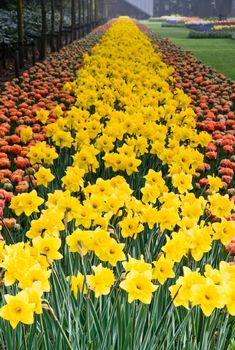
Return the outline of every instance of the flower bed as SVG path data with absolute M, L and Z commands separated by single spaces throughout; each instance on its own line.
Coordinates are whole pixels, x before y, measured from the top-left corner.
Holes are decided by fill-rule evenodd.
M 235 29 L 235 22 L 230 23 L 216 24 L 213 26 L 213 30 L 218 31 L 234 31 Z
M 235 142 L 234 131 L 235 119 L 234 115 L 235 105 L 235 84 L 228 80 L 221 74 L 218 73 L 210 67 L 201 63 L 189 52 L 183 51 L 174 45 L 171 41 L 158 38 L 152 32 L 151 36 L 158 48 L 162 52 L 164 62 L 174 67 L 175 71 L 176 86 L 184 89 L 185 93 L 191 97 L 192 101 L 191 105 L 196 113 L 197 119 L 197 128 L 206 131 L 212 135 L 212 140 L 206 149 L 206 166 L 200 170 L 202 179 L 198 181 L 203 187 L 204 178 L 212 172 L 217 176 L 221 177 L 228 192 L 234 195 L 234 150 Z
M 233 21 L 201 21 L 197 22 L 187 23 L 186 26 L 188 28 L 195 31 L 204 32 L 209 33 L 207 32 L 230 31 L 230 32 L 234 31 L 235 26 L 235 22 Z
M 101 26 L 94 32 L 85 38 L 62 49 L 60 53 L 51 55 L 45 62 L 39 63 L 21 76 L 19 80 L 15 79 L 11 82 L 6 83 L 0 97 L 0 119 L 1 123 L 0 130 L 0 198 L 1 202 L 0 209 L 0 217 L 2 217 L 3 210 L 5 206 L 5 202 L 9 203 L 14 193 L 27 192 L 29 187 L 29 176 L 34 170 L 30 165 L 26 156 L 28 151 L 28 147 L 32 142 L 45 140 L 46 137 L 43 125 L 35 118 L 37 110 L 44 108 L 55 111 L 52 113 L 59 113 L 60 109 L 69 108 L 70 104 L 74 102 L 75 98 L 64 91 L 63 87 L 66 82 L 74 80 L 77 70 L 82 66 L 82 57 L 85 52 L 88 52 L 101 36 L 106 28 L 106 26 Z
M 233 239 L 235 223 L 231 220 L 234 210 L 234 204 L 227 194 L 225 183 L 211 171 L 207 179 L 207 192 L 198 188 L 198 171 L 205 168 L 204 157 L 215 144 L 204 119 L 204 99 L 196 106 L 197 99 L 202 94 L 190 92 L 192 99 L 184 93 L 183 60 L 177 61 L 183 54 L 166 41 L 154 40 L 165 55 L 157 54 L 151 42 L 130 20 L 123 18 L 113 24 L 100 41 L 85 58 L 76 80 L 64 79 L 65 105 L 53 104 L 50 109 L 46 104 L 36 111 L 32 123 L 38 122 L 40 136 L 31 141 L 33 130 L 24 128 L 19 131 L 22 142 L 29 142 L 25 155 L 36 173 L 28 175 L 27 192 L 16 195 L 11 200 L 10 209 L 21 228 L 17 234 L 5 225 L 2 232 L 1 255 L 5 297 L 0 310 L 2 343 L 8 348 L 17 348 L 24 345 L 29 348 L 62 349 L 125 349 L 184 348 L 188 343 L 190 347 L 206 343 L 226 349 L 230 341 L 226 326 L 230 320 L 228 313 L 235 315 L 233 291 L 235 266 L 224 260 L 227 256 L 224 246 Z M 217 86 L 231 88 L 221 75 Z M 214 334 L 200 333 L 201 322 Z M 196 60 L 189 56 L 190 67 L 194 73 Z M 206 76 L 198 75 L 197 84 L 207 81 Z M 232 107 L 232 103 L 223 103 L 223 109 Z M 211 123 L 216 130 L 219 125 L 212 118 Z M 227 140 L 232 133 L 226 133 Z M 196 126 L 205 130 L 197 131 Z

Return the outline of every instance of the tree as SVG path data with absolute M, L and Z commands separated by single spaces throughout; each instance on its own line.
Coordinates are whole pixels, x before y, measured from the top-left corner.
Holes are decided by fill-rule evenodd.
M 50 37 L 51 49 L 53 53 L 55 50 L 54 36 L 55 32 L 55 0 L 51 0 L 51 30 Z
M 72 41 L 76 39 L 76 28 L 75 30 L 76 24 L 76 15 L 75 0 L 71 0 L 71 37 Z
M 60 17 L 59 22 L 59 46 L 62 47 L 62 35 L 64 19 L 64 0 L 59 0 L 59 14 L 60 12 L 59 19 Z
M 97 26 L 98 19 L 99 21 L 98 10 L 98 0 L 94 0 L 94 8 L 95 20 Z
M 86 22 L 86 18 L 85 5 L 85 0 L 82 0 L 82 15 L 83 21 L 82 19 L 83 25 L 84 26 L 85 26 Z M 85 30 L 85 27 L 83 27 L 84 28 Z
M 90 12 L 91 8 L 90 4 L 91 0 L 87 0 L 87 23 L 89 28 L 90 28 L 91 18 L 91 10 Z
M 23 47 L 22 47 L 24 43 L 24 24 L 23 7 L 24 7 L 23 0 L 17 0 L 17 21 L 18 39 L 19 55 L 19 59 L 20 67 L 23 67 L 24 65 L 24 54 Z
M 92 29 L 94 20 L 94 5 L 93 7 L 94 3 L 93 5 L 93 0 L 90 0 L 90 22 L 91 26 L 90 29 Z
M 82 15 L 82 7 L 81 0 L 78 0 L 78 18 L 79 34 L 79 38 L 81 35 L 81 31 Z
M 46 45 L 47 39 L 46 41 L 47 29 L 46 12 L 46 4 L 45 0 L 40 0 L 41 6 L 41 44 L 40 59 L 43 60 L 45 59 L 46 55 Z

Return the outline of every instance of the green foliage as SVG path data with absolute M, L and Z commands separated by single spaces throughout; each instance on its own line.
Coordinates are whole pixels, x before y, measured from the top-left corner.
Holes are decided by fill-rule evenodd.
M 0 42 L 4 42 L 8 44 L 15 43 L 17 42 L 17 13 L 15 4 L 10 2 L 5 8 L 1 9 L 0 14 Z M 40 36 L 41 32 L 41 9 L 37 1 L 31 0 L 33 1 L 26 1 L 24 7 L 24 21 L 25 39 L 31 39 L 29 38 Z M 64 26 L 70 26 L 71 22 L 70 15 L 70 8 L 68 2 L 65 7 L 64 16 Z M 51 32 L 50 31 L 50 20 L 51 12 L 50 7 L 51 6 L 47 5 L 47 33 Z M 55 31 L 59 31 L 59 8 L 56 8 L 55 15 Z
M 192 39 L 218 39 L 231 38 L 232 34 L 233 31 L 234 33 L 234 30 L 229 31 L 223 30 L 225 31 L 220 30 L 222 31 L 203 32 L 199 31 L 191 31 L 189 32 L 188 37 Z
M 30 326 L 18 325 L 16 331 L 11 328 L 8 322 L 0 318 L 0 348 L 12 349 L 63 350 L 82 350 L 86 349 L 95 350 L 104 350 L 108 349 L 123 350 L 129 349 L 154 350 L 202 350 L 209 349 L 230 350 L 234 349 L 233 343 L 230 344 L 232 326 L 234 322 L 234 317 L 230 317 L 225 311 L 217 310 L 208 318 L 204 316 L 198 307 L 188 310 L 182 307 L 178 308 L 174 307 L 168 291 L 170 284 L 175 283 L 169 281 L 159 288 L 158 292 L 154 294 L 151 305 L 145 305 L 136 301 L 132 305 L 128 303 L 126 294 L 121 292 L 118 288 L 119 280 L 113 287 L 109 296 L 103 296 L 97 299 L 91 292 L 86 296 L 79 294 L 77 298 L 72 295 L 69 282 L 66 278 L 68 274 L 76 274 L 78 269 L 85 271 L 90 271 L 97 258 L 91 255 L 83 259 L 79 254 L 73 253 L 69 255 L 64 244 L 64 259 L 53 264 L 53 272 L 51 278 L 51 292 L 47 294 L 44 300 L 45 309 L 42 315 L 36 316 L 34 324 Z M 155 248 L 162 238 L 156 230 L 147 230 L 148 244 L 138 237 L 137 242 L 136 256 L 138 250 L 143 252 L 146 257 L 155 253 Z M 221 256 L 221 244 L 215 243 L 212 254 L 206 254 L 200 263 L 201 270 L 206 263 L 218 264 Z M 5 287 L 1 294 L 12 293 L 12 288 Z M 191 260 L 191 268 L 198 264 Z M 118 264 L 117 269 L 122 270 L 121 264 Z M 185 262 L 181 262 L 180 270 Z M 216 261 L 211 261 L 214 256 Z
M 1 9 L 0 14 L 0 42 L 4 41 L 5 43 L 16 42 L 17 38 L 17 15 L 15 10 L 10 10 L 12 11 Z
M 162 23 L 161 27 L 170 28 L 176 28 L 185 27 L 185 24 L 183 23 L 169 23 L 165 22 L 167 23 Z

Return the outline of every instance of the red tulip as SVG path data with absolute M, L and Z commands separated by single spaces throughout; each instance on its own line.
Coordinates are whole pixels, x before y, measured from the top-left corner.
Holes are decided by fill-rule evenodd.
M 210 152 L 206 152 L 206 154 L 205 154 L 207 158 L 212 159 L 210 160 L 215 160 L 217 157 L 217 152 L 213 151 L 208 151 Z
M 30 163 L 28 158 L 18 156 L 15 160 L 14 158 L 14 162 L 17 166 L 18 167 L 23 169 L 28 166 L 29 166 Z

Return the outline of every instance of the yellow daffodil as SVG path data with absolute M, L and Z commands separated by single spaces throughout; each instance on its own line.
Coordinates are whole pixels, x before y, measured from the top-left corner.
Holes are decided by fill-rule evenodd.
M 0 317 L 1 317 L 9 321 L 13 329 L 17 326 L 19 322 L 21 322 L 25 324 L 32 324 L 34 320 L 34 315 L 35 303 L 29 302 L 29 296 L 27 292 L 26 291 L 22 291 L 15 295 L 16 296 L 9 295 L 5 295 L 5 299 L 7 303 L 7 304 L 0 309 Z
M 134 301 L 135 300 L 139 300 L 143 303 L 148 304 L 150 304 L 152 297 L 152 293 L 156 291 L 158 287 L 151 282 L 151 271 L 146 271 L 142 273 L 137 273 L 136 271 L 132 271 L 127 274 L 127 275 L 125 280 L 120 283 L 120 288 L 124 289 L 128 294 L 128 302 L 130 303 Z
M 78 273 L 76 276 L 70 276 L 69 278 L 71 282 L 71 288 L 75 298 L 77 298 L 78 292 L 85 294 L 83 295 L 87 294 L 87 288 L 85 282 L 84 276 L 79 272 Z
M 25 127 L 21 129 L 20 133 L 20 137 L 23 142 L 26 143 L 31 140 L 33 136 L 33 132 L 31 127 Z
M 106 295 L 110 293 L 110 289 L 113 285 L 115 281 L 115 277 L 114 276 L 113 271 L 108 268 L 102 266 L 102 264 L 97 265 L 99 266 L 93 266 L 94 275 L 87 275 L 87 282 L 90 288 L 94 291 L 95 295 L 95 297 L 98 297 L 102 295 Z
M 40 185 L 44 185 L 42 186 L 47 187 L 48 183 L 52 181 L 55 177 L 51 172 L 49 168 L 40 167 L 38 171 L 36 172 L 35 177 L 37 180 L 37 184 Z
M 25 213 L 25 215 L 29 216 L 34 212 L 39 212 L 38 208 L 44 201 L 41 197 L 37 196 L 37 192 L 34 190 L 29 193 L 24 193 L 16 195 L 18 196 L 13 197 L 11 203 L 10 208 L 14 210 L 17 216 L 22 215 L 20 214 Z

